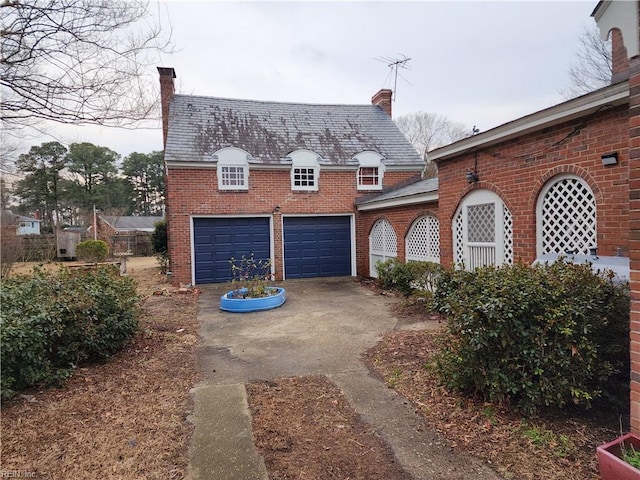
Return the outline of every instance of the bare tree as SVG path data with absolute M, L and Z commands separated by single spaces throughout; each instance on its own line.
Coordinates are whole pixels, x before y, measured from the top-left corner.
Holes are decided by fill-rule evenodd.
M 0 116 L 4 128 L 20 128 L 41 120 L 79 124 L 84 123 L 126 126 L 147 118 L 156 106 L 155 83 L 149 73 L 159 54 L 170 50 L 170 38 L 165 38 L 159 26 L 151 24 L 147 4 L 134 0 L 0 0 L 2 47 L 1 45 Z
M 567 99 L 569 99 L 586 94 L 610 84 L 613 73 L 612 66 L 612 48 L 610 40 L 602 40 L 598 28 L 594 26 L 593 28 L 584 30 L 580 38 L 580 47 L 576 55 L 576 59 L 569 69 L 569 85 L 560 93 Z
M 396 119 L 397 126 L 412 144 L 417 151 L 427 163 L 425 169 L 425 177 L 431 177 L 436 175 L 435 166 L 428 161 L 427 153 L 431 150 L 449 144 L 466 137 L 472 134 L 472 131 L 462 123 L 453 121 L 442 115 L 433 113 L 419 112 L 401 116 Z

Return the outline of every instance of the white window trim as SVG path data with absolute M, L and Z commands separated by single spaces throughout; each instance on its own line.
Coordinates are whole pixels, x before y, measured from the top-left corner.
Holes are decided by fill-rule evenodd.
M 249 187 L 249 164 L 248 162 L 249 154 L 245 151 L 241 149 L 233 147 L 226 147 L 216 152 L 213 157 L 217 162 L 217 167 L 218 189 L 221 191 L 247 191 Z M 224 180 L 223 169 L 232 167 L 241 168 L 243 169 L 243 184 L 239 185 L 225 185 L 223 181 Z
M 292 191 L 303 191 L 310 192 L 319 190 L 320 162 L 321 157 L 309 150 L 297 150 L 290 153 L 287 157 L 291 159 L 292 165 L 290 172 L 291 187 Z M 295 185 L 295 173 L 296 169 L 309 169 L 313 171 L 314 184 L 310 186 L 308 185 Z
M 375 152 L 368 151 L 360 153 L 354 157 L 354 160 L 358 162 L 359 166 L 356 173 L 356 178 L 357 190 L 362 191 L 379 191 L 383 189 L 383 183 L 385 168 L 383 161 L 384 157 Z M 377 168 L 378 170 L 377 180 L 379 181 L 374 185 L 360 184 L 361 177 L 360 173 L 362 168 Z

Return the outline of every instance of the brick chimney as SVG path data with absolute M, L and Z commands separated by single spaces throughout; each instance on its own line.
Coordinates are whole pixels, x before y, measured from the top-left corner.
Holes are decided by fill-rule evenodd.
M 617 28 L 611 29 L 612 51 L 612 73 L 611 84 L 619 83 L 629 79 L 629 60 L 626 47 L 625 47 L 621 31 Z
M 169 110 L 169 106 L 175 92 L 175 85 L 174 80 L 176 76 L 174 68 L 156 67 L 159 73 L 160 81 L 161 107 L 162 115 L 163 139 L 163 147 L 166 146 L 168 132 Z
M 388 89 L 381 89 L 372 97 L 371 101 L 373 105 L 378 106 L 386 113 L 392 118 L 392 90 Z

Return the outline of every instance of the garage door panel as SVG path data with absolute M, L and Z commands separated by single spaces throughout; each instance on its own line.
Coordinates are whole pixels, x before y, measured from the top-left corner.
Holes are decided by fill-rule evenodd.
M 217 283 L 231 280 L 232 274 L 229 262 L 231 258 L 239 259 L 243 256 L 249 257 L 252 253 L 257 260 L 269 260 L 271 251 L 269 218 L 193 218 L 195 265 L 195 282 L 199 284 L 204 283 Z
M 349 216 L 333 216 L 329 217 L 291 217 L 283 219 L 284 231 L 285 273 L 286 278 L 306 278 L 326 276 L 336 276 L 351 275 L 351 221 Z

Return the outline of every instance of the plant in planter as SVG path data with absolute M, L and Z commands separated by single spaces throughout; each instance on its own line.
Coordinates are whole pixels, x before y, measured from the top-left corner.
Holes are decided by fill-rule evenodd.
M 221 297 L 220 308 L 225 311 L 238 312 L 247 312 L 265 310 L 281 306 L 286 299 L 284 288 L 271 286 L 268 284 L 272 278 L 270 260 L 256 260 L 253 255 L 249 257 L 243 256 L 239 261 L 233 258 L 229 261 L 232 273 L 232 290 Z
M 602 480 L 640 480 L 640 438 L 634 434 L 628 433 L 607 444 L 597 447 L 597 454 L 599 467 Z

